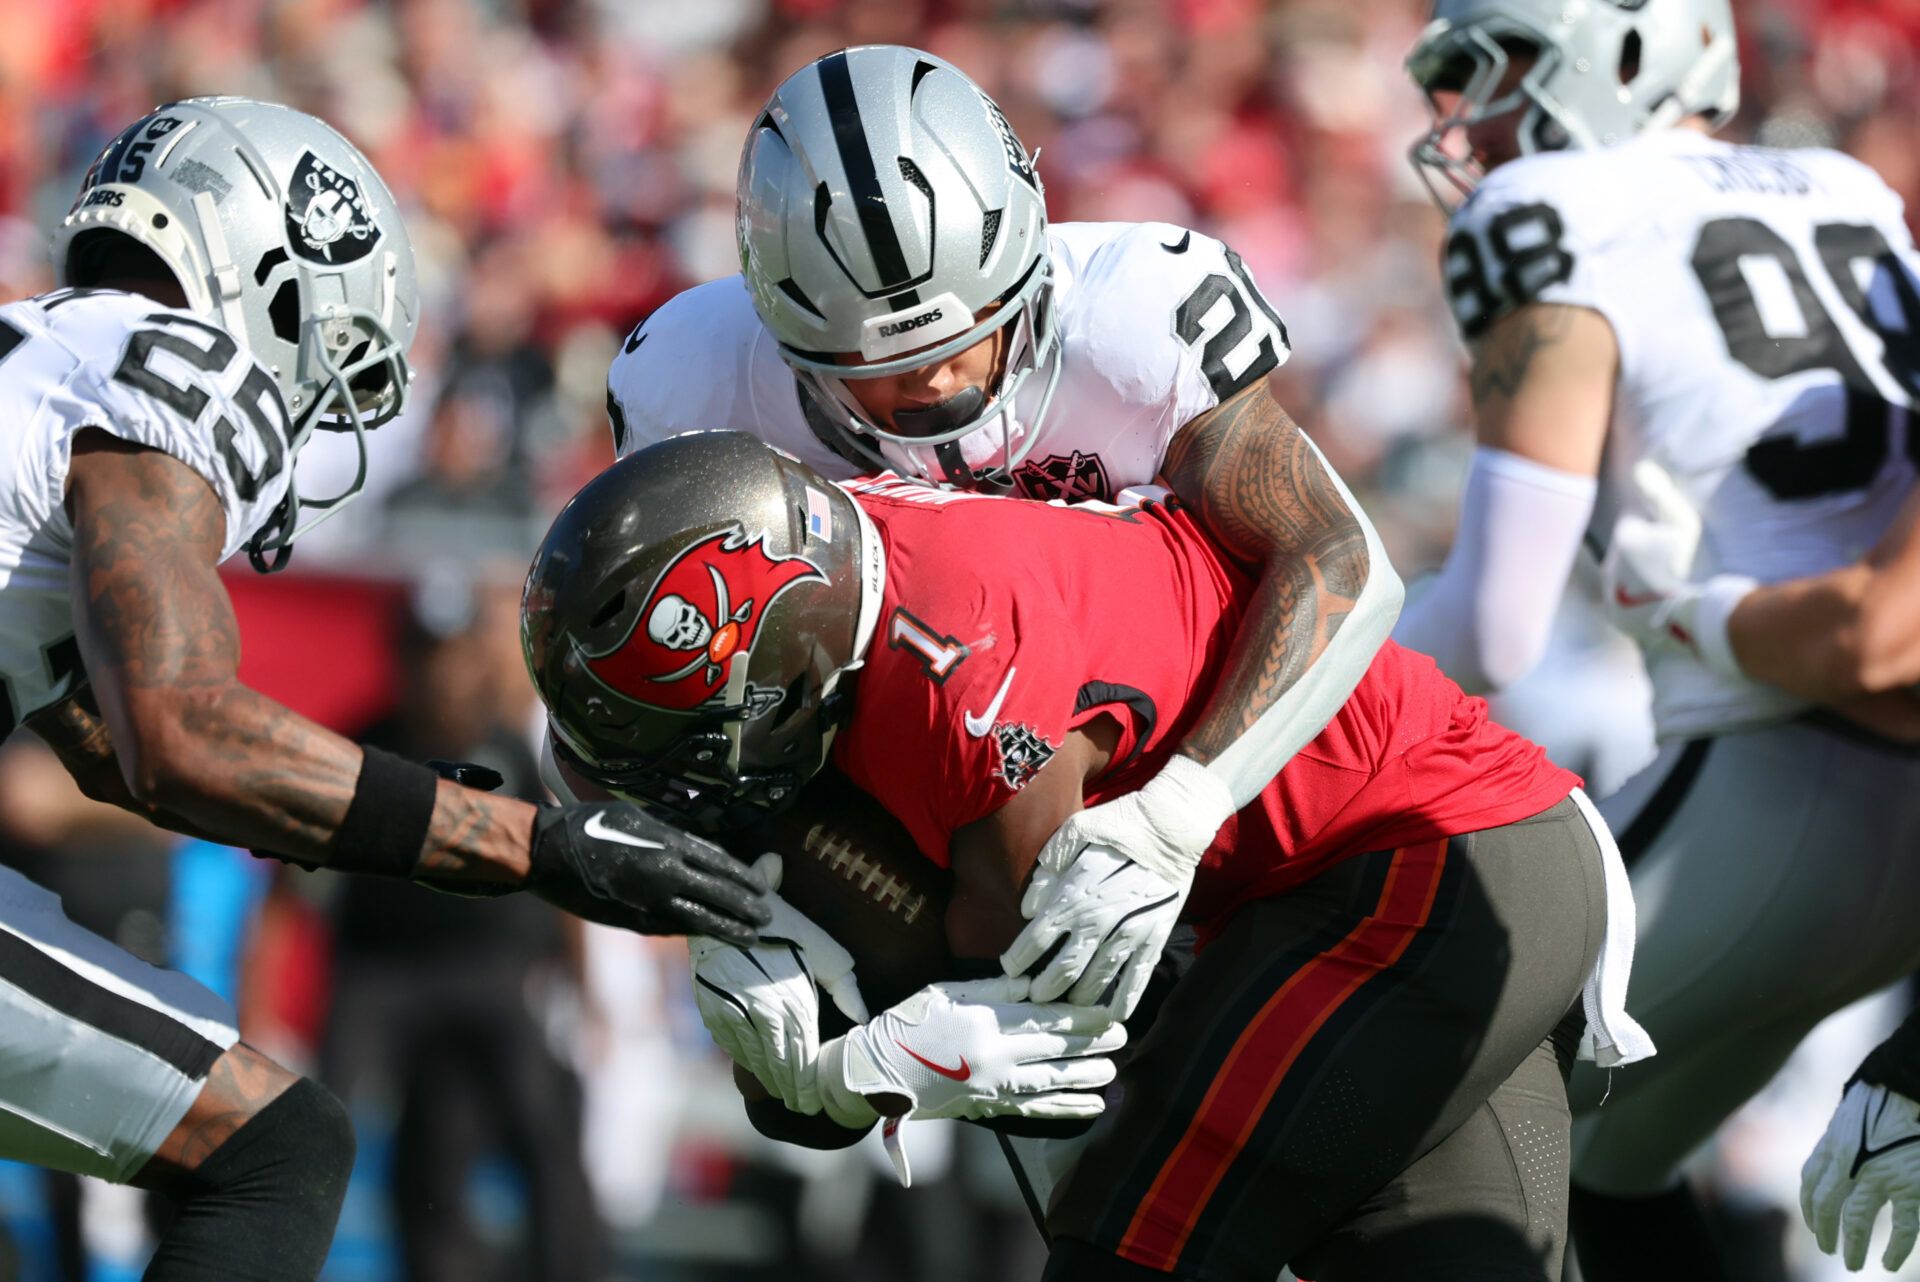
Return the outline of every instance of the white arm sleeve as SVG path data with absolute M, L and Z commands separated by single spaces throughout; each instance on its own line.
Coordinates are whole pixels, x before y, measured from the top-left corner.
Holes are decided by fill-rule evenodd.
M 1516 681 L 1536 665 L 1545 652 L 1558 604 L 1596 500 L 1597 479 L 1547 467 L 1504 450 L 1482 447 L 1475 451 L 1465 487 L 1456 539 L 1443 567 L 1401 614 L 1393 639 L 1433 657 L 1448 676 L 1470 692 L 1496 691 Z
M 1365 535 L 1369 559 L 1368 578 L 1353 607 L 1326 648 L 1303 675 L 1259 717 L 1255 724 L 1218 754 L 1207 770 L 1227 785 L 1235 809 L 1249 805 L 1296 754 L 1329 724 L 1352 694 L 1391 631 L 1404 599 L 1404 588 L 1376 532 L 1358 502 L 1310 440 L 1309 445 Z

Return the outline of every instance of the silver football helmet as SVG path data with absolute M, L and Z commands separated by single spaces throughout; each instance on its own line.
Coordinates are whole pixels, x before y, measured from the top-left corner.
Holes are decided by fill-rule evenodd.
M 1030 157 L 995 104 L 963 72 L 931 54 L 901 46 L 866 46 L 831 53 L 791 76 L 778 88 L 753 126 L 744 150 L 739 182 L 738 231 L 744 275 L 760 317 L 799 379 L 810 418 L 841 445 L 867 461 L 924 479 L 967 486 L 1004 482 L 1035 443 L 1058 379 L 1060 341 L 1053 315 L 1044 192 Z M 995 386 L 963 392 L 914 435 L 873 420 L 848 388 L 851 380 L 895 375 L 946 360 L 1003 329 L 1009 330 Z
M 294 539 L 334 512 L 363 488 L 367 465 L 365 432 L 394 418 L 404 406 L 412 374 L 406 355 L 418 321 L 418 302 L 411 242 L 391 193 L 362 153 L 323 121 L 288 107 L 236 97 L 205 97 L 160 106 L 122 132 L 89 169 L 73 206 L 53 236 L 53 263 L 60 285 L 89 285 L 98 237 L 125 236 L 154 253 L 180 283 L 190 309 L 234 335 L 273 375 L 293 423 L 290 458 L 317 428 L 354 432 L 359 450 L 358 474 L 347 490 L 327 498 L 304 498 L 291 483 L 285 505 L 248 546 L 257 567 L 278 566 Z
M 1612 146 L 1647 130 L 1666 127 L 1697 113 L 1718 127 L 1732 117 L 1739 104 L 1739 69 L 1730 0 L 1435 0 L 1433 18 L 1406 59 L 1409 73 L 1435 106 L 1433 127 L 1411 150 L 1415 166 L 1443 207 L 1451 202 L 1442 181 L 1464 196 L 1482 176 L 1475 161 L 1448 146 L 1454 131 L 1509 112 L 1522 113 L 1516 132 L 1521 153 Z M 1524 75 L 1504 93 L 1499 90 L 1516 55 L 1534 59 Z

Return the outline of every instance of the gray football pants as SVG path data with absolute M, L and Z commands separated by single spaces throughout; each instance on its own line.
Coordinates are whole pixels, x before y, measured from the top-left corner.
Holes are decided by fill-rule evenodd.
M 1664 745 L 1653 764 L 1600 804 L 1628 865 L 1639 913 L 1628 1008 L 1653 1037 L 1659 1052 L 1650 1061 L 1611 1071 L 1580 1063 L 1569 1088 L 1575 1115 L 1573 1176 L 1581 1187 L 1617 1196 L 1647 1195 L 1670 1187 L 1686 1157 L 1774 1075 L 1806 1033 L 1826 1015 L 1920 967 L 1920 758 L 1852 732 L 1802 720 L 1762 729 Z

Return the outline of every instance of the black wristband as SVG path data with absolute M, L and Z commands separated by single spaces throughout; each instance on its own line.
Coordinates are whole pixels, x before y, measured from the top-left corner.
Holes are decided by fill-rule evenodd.
M 364 747 L 362 764 L 349 808 L 330 845 L 329 867 L 337 871 L 409 878 L 413 875 L 430 828 L 439 778 L 430 768 L 372 747 Z

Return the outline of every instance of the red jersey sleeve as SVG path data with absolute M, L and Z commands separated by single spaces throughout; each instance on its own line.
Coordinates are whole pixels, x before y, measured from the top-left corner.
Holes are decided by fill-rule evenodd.
M 945 867 L 951 833 L 998 811 L 1048 764 L 1082 714 L 1076 712 L 1076 695 L 1085 679 L 1075 665 L 1074 629 L 1063 605 L 1045 592 L 1021 591 L 1016 577 L 987 584 L 977 579 L 958 592 L 940 583 L 911 589 L 888 600 L 855 697 L 855 715 L 835 746 L 841 768 L 907 826 L 924 854 Z

